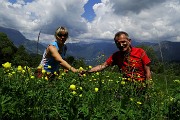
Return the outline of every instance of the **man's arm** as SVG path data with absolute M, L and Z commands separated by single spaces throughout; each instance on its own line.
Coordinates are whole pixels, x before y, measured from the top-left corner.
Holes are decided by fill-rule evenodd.
M 144 66 L 146 78 L 148 80 L 152 79 L 151 76 L 150 66 L 148 65 L 146 65 Z
M 88 71 L 89 73 L 93 72 L 97 72 L 102 70 L 108 67 L 109 66 L 106 62 L 102 63 L 104 64 L 98 65 L 92 68 Z

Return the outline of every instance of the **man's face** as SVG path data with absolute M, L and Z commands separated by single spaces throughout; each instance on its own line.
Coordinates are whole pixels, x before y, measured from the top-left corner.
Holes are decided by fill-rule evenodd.
M 124 34 L 121 35 L 116 37 L 115 40 L 116 45 L 119 49 L 121 51 L 125 51 L 123 52 L 127 51 L 130 51 L 131 47 L 130 49 L 131 42 L 129 38 L 128 40 L 128 36 L 127 38 Z

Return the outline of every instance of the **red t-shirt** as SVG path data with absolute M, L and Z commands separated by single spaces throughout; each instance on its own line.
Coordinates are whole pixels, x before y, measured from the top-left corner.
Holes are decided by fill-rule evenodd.
M 150 59 L 148 57 L 146 53 L 143 49 L 139 48 L 132 47 L 131 52 L 128 54 L 124 54 L 126 53 L 122 51 L 118 51 L 116 52 L 107 59 L 106 62 L 109 65 L 117 65 L 122 72 L 123 73 L 123 77 L 135 79 L 133 80 L 144 80 L 146 79 L 145 74 L 144 65 L 146 65 L 150 63 Z

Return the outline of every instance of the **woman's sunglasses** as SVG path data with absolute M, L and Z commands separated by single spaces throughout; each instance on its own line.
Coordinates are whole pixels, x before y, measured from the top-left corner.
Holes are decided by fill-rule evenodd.
M 60 38 L 64 37 L 65 38 L 69 37 L 68 36 L 67 34 L 63 34 L 59 33 L 56 35 Z

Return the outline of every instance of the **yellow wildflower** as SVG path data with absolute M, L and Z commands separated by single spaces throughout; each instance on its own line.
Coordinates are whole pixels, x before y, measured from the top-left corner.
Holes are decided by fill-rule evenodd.
M 22 73 L 25 73 L 25 70 L 22 70 Z
M 122 78 L 122 80 L 126 80 L 126 78 Z
M 58 75 L 56 71 L 55 70 L 54 75 Z
M 95 88 L 95 92 L 98 92 L 99 89 L 97 88 Z
M 80 87 L 80 91 L 81 90 L 84 88 Z
M 121 81 L 121 84 L 124 85 L 125 85 L 125 81 Z
M 51 69 L 51 67 L 52 66 L 48 65 L 48 68 Z
M 64 73 L 60 74 L 63 76 L 66 74 Z
M 50 75 L 51 72 L 47 72 L 47 75 Z
M 81 67 L 78 69 L 81 71 L 85 70 Z
M 93 66 L 89 66 L 89 69 L 93 68 L 91 67 Z
M 28 66 L 24 66 L 24 69 L 30 71 L 30 68 Z
M 17 69 L 20 73 L 23 69 L 22 66 L 19 65 Z
M 69 89 L 70 88 L 72 90 L 76 90 L 76 87 L 74 84 L 70 85 Z
M 99 72 L 96 72 L 96 75 L 99 75 Z
M 46 75 L 45 80 L 48 80 L 48 77 Z
M 7 62 L 1 65 L 6 69 L 10 69 L 11 67 L 11 63 Z
M 14 70 L 12 73 L 13 74 L 15 74 Z
M 36 68 L 38 69 L 42 69 L 42 65 L 40 65 Z
M 82 94 L 80 94 L 79 97 L 82 97 Z
M 34 79 L 35 77 L 36 76 L 31 76 L 31 79 Z
M 170 101 L 173 101 L 175 99 L 172 97 L 170 97 Z
M 138 101 L 137 104 L 141 105 L 142 103 Z
M 131 98 L 130 97 L 130 101 L 133 101 L 135 99 Z
M 76 91 L 73 91 L 72 94 L 75 95 L 76 93 Z
M 43 68 L 42 73 L 42 74 L 46 74 L 44 73 L 46 72 Z

